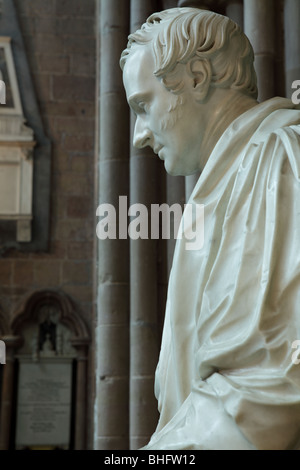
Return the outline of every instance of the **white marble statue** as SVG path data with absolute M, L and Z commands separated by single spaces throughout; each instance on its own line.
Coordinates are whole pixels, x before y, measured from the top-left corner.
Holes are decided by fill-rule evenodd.
M 237 25 L 227 18 L 208 11 L 186 8 L 168 10 L 152 15 L 138 32 L 129 36 L 128 48 L 122 53 L 121 64 L 128 102 L 137 116 L 134 134 L 134 145 L 140 148 L 150 145 L 164 162 L 166 170 L 172 175 L 190 175 L 200 170 L 201 174 L 188 204 L 203 204 L 205 213 L 204 244 L 200 250 L 187 251 L 185 238 L 177 240 L 169 284 L 166 314 L 159 362 L 156 373 L 155 391 L 160 414 L 159 425 L 145 449 L 203 450 L 218 449 L 300 449 L 300 364 L 293 360 L 293 342 L 300 339 L 300 111 L 287 99 L 277 98 L 258 104 L 256 78 L 253 66 L 253 52 L 248 40 Z

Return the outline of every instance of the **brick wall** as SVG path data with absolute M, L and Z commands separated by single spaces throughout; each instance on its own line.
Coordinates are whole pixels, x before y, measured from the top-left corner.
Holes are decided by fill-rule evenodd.
M 0 307 L 6 315 L 13 315 L 17 305 L 29 294 L 35 290 L 51 288 L 62 290 L 71 296 L 92 330 L 93 289 L 93 243 L 95 238 L 94 167 L 95 90 L 96 50 L 95 27 L 95 0 L 15 0 L 16 7 L 37 97 L 46 133 L 52 142 L 51 223 L 49 252 L 25 254 L 10 252 L 0 259 Z M 89 391 L 91 396 L 93 373 L 90 367 Z M 89 426 L 89 442 L 91 442 L 91 426 Z

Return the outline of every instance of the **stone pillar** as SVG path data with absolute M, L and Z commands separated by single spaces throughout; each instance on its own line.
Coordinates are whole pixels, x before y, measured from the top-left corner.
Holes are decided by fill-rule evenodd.
M 275 92 L 275 21 L 274 0 L 244 0 L 244 30 L 250 41 L 253 47 L 255 55 L 255 67 L 257 74 L 259 95 L 258 100 L 264 101 L 274 96 Z
M 120 214 L 123 218 L 122 227 L 125 231 L 125 237 L 120 239 L 118 232 L 116 239 L 99 240 L 98 263 L 98 313 L 96 339 L 96 356 L 97 360 L 96 381 L 95 422 L 94 448 L 106 450 L 129 449 L 129 242 L 126 235 L 127 227 L 127 212 Z M 129 112 L 122 81 L 122 74 L 119 64 L 120 53 L 126 47 L 129 30 L 129 17 L 130 7 L 129 0 L 101 0 L 98 13 L 100 33 L 99 44 L 100 69 L 99 74 L 100 83 L 99 124 L 100 141 L 99 182 L 99 204 L 109 203 L 116 209 L 117 223 L 117 233 L 119 226 L 119 195 L 128 197 L 129 189 Z
M 160 237 L 158 248 L 158 263 L 157 267 L 158 271 L 158 344 L 161 345 L 161 336 L 163 328 L 165 314 L 167 295 L 169 272 L 171 262 L 173 257 L 174 245 L 172 247 L 172 240 L 166 240 Z M 167 180 L 172 177 L 167 174 L 165 170 L 163 161 L 160 161 L 159 164 L 161 169 L 160 174 L 160 195 L 159 199 L 161 203 L 165 202 L 169 203 L 170 191 L 169 183 Z M 180 198 L 177 191 L 178 187 L 176 185 L 175 194 L 175 202 L 179 202 Z M 182 182 L 182 187 L 183 201 L 184 199 L 184 177 L 179 177 Z
M 285 41 L 285 58 L 286 80 L 286 95 L 289 99 L 294 91 L 291 87 L 294 80 L 300 80 L 300 4 L 299 0 L 285 0 L 284 7 L 284 19 Z
M 226 6 L 226 15 L 235 22 L 243 29 L 244 27 L 244 22 L 243 15 L 244 17 L 243 10 L 243 0 L 228 0 Z
M 170 8 L 174 8 L 177 7 L 177 2 L 178 4 L 177 0 L 162 0 L 162 6 L 164 10 L 165 8 L 165 10 Z
M 167 202 L 170 207 L 174 204 L 181 204 L 182 210 L 185 202 L 185 178 L 181 176 L 175 176 L 167 175 Z M 174 231 L 171 223 L 171 233 L 172 237 L 167 243 L 167 271 L 169 276 L 172 264 L 173 257 L 176 241 L 173 237 Z
M 74 446 L 75 450 L 86 450 L 86 397 L 87 375 L 87 350 L 88 340 L 75 339 L 71 341 L 72 346 L 76 349 L 77 353 L 76 388 L 76 399 L 75 422 L 75 441 Z
M 138 149 L 132 147 L 130 162 L 130 204 L 140 203 L 148 208 L 148 239 L 130 240 L 130 449 L 136 449 L 146 444 L 154 431 L 158 420 L 157 404 L 154 394 L 154 376 L 158 358 L 157 289 L 158 280 L 157 275 L 158 240 L 151 238 L 151 204 L 158 203 L 159 183 L 159 160 L 149 147 Z M 131 32 L 136 31 L 145 21 L 149 15 L 157 10 L 155 3 L 151 0 L 131 0 Z M 131 135 L 133 135 L 135 123 L 135 116 L 131 114 Z
M 200 174 L 201 173 L 198 173 L 185 177 L 185 195 L 186 203 L 187 203 L 194 188 L 199 178 Z
M 221 8 L 225 0 L 179 0 L 178 3 L 178 7 L 189 7 L 203 9 L 207 9 L 218 12 L 218 9 Z
M 4 364 L 1 402 L 1 411 L 0 415 L 1 419 L 0 426 L 0 450 L 8 450 L 10 445 L 11 433 L 11 427 L 13 416 L 13 401 L 15 394 L 14 386 L 15 368 L 15 350 L 20 344 L 20 336 L 3 336 L 2 338 L 6 346 L 6 364 Z
M 203 9 L 212 9 L 219 3 L 218 0 L 179 0 L 178 3 L 178 7 L 189 7 Z M 188 202 L 190 196 L 199 177 L 199 173 L 197 173 L 197 174 L 185 177 L 185 202 Z
M 275 32 L 276 30 L 275 38 L 276 42 L 275 43 L 275 92 L 275 96 L 285 96 L 286 92 L 285 73 L 286 73 L 285 62 L 285 42 L 284 19 L 284 0 L 275 0 L 274 10 L 275 8 Z
M 209 1 L 201 0 L 179 0 L 178 3 L 178 7 L 187 7 L 205 9 L 210 9 L 211 7 L 212 2 L 208 0 Z

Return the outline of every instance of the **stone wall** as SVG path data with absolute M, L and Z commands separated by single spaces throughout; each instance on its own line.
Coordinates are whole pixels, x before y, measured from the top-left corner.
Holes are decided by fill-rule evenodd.
M 61 290 L 72 298 L 92 333 L 93 293 L 93 244 L 95 240 L 94 160 L 96 44 L 95 33 L 95 0 L 15 0 L 16 7 L 38 102 L 46 133 L 52 144 L 51 199 L 51 215 L 49 251 L 42 253 L 32 253 L 26 254 L 15 251 L 8 251 L 0 260 L 0 307 L 5 317 L 12 317 L 20 303 L 32 292 L 43 289 Z M 93 348 L 90 348 L 90 361 L 88 390 L 89 404 L 89 416 L 92 416 L 93 398 L 93 367 L 92 362 Z M 92 419 L 88 421 L 88 441 L 91 448 L 92 434 Z M 21 74 L 17 78 L 23 80 Z

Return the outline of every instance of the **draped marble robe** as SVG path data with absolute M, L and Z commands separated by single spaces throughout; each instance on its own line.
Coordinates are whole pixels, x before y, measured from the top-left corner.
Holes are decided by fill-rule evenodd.
M 169 283 L 165 321 L 159 362 L 156 373 L 155 392 L 160 413 L 158 427 L 145 449 L 300 449 L 300 365 L 292 363 L 292 343 L 300 337 L 300 113 L 290 101 L 282 98 L 275 98 L 258 105 L 237 118 L 226 130 L 215 146 L 189 200 L 189 204 L 204 204 L 204 246 L 197 251 L 187 250 L 185 237 L 177 240 Z

